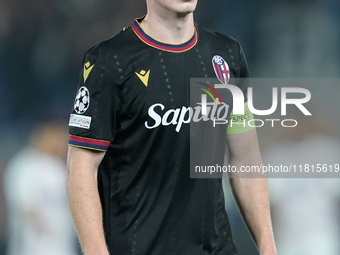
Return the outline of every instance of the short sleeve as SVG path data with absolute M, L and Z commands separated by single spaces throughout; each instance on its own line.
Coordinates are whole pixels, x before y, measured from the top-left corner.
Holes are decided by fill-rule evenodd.
M 247 61 L 242 47 L 238 41 L 238 45 L 239 65 L 239 76 L 237 82 L 238 87 L 240 88 L 245 96 L 245 103 L 247 100 L 247 90 L 249 86 L 249 71 Z
M 77 91 L 74 102 L 73 110 L 70 116 L 69 123 L 69 139 L 68 144 L 72 146 L 102 151 L 106 151 L 114 138 L 117 115 L 120 103 L 118 90 L 116 85 L 109 74 L 108 68 L 105 62 L 106 51 L 97 46 L 90 50 L 85 54 Z
M 242 90 L 244 97 L 244 114 L 234 114 L 232 110 L 230 117 L 229 124 L 227 130 L 227 135 L 243 133 L 254 129 L 254 127 L 248 123 L 253 119 L 253 115 L 250 111 L 248 107 L 248 99 L 247 90 L 249 86 L 249 73 L 247 61 L 243 50 L 239 42 L 238 43 L 239 66 L 239 71 L 237 79 L 237 86 Z

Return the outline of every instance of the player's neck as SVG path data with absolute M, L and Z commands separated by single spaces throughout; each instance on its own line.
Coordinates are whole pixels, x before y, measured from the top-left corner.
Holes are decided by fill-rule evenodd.
M 192 36 L 194 32 L 194 27 L 193 12 L 186 15 L 180 16 L 175 15 L 177 14 L 170 14 L 166 16 L 162 16 L 157 13 L 153 13 L 151 14 L 147 14 L 140 24 L 144 31 L 149 35 L 155 39 L 159 41 L 171 44 L 180 44 L 185 42 L 189 40 Z

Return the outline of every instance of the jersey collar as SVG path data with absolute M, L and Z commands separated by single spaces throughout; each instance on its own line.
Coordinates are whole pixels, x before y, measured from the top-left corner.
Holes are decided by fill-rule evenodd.
M 170 52 L 178 53 L 190 50 L 192 48 L 196 45 L 198 39 L 197 38 L 197 34 L 196 27 L 195 27 L 193 36 L 186 42 L 185 42 L 181 44 L 170 44 L 158 41 L 150 36 L 146 33 L 145 32 L 140 25 L 140 21 L 145 17 L 141 17 L 143 18 L 136 19 L 132 26 L 132 29 L 137 36 L 146 44 L 152 47 L 162 50 Z

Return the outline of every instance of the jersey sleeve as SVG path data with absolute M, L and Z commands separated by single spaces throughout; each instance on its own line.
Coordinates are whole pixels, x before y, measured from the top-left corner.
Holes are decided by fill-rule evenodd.
M 255 128 L 249 124 L 249 121 L 253 119 L 253 115 L 250 111 L 248 107 L 248 99 L 247 90 L 249 86 L 249 73 L 248 66 L 244 52 L 239 42 L 238 41 L 239 69 L 239 77 L 237 77 L 237 86 L 242 90 L 244 97 L 244 114 L 233 114 L 233 110 L 230 115 L 229 124 L 227 130 L 227 134 L 237 134 L 246 132 Z
M 75 98 L 73 110 L 70 116 L 69 123 L 69 139 L 68 144 L 71 146 L 101 151 L 106 151 L 114 138 L 117 115 L 120 103 L 117 87 L 110 75 L 105 61 L 105 51 L 98 46 L 89 50 L 85 55 L 83 61 L 83 66 L 80 77 L 77 93 Z

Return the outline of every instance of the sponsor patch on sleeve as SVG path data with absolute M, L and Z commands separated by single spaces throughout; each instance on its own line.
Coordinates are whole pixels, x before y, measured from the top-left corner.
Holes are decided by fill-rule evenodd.
M 87 116 L 79 115 L 75 114 L 71 114 L 70 117 L 69 122 L 69 126 L 81 128 L 88 129 L 90 128 L 91 121 L 91 117 Z

